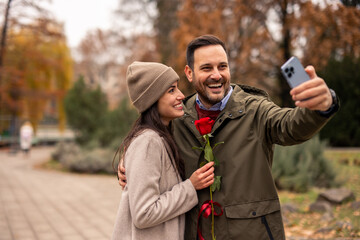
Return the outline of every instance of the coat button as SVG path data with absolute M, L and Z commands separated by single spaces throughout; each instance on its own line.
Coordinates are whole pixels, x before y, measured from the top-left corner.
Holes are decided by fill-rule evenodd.
M 192 120 L 191 123 L 194 124 L 194 120 Z
M 229 117 L 232 117 L 232 115 L 233 114 L 229 113 Z
M 222 119 L 219 119 L 220 124 L 222 121 Z
M 242 113 L 244 111 L 240 110 L 239 109 L 239 113 Z
M 256 216 L 256 212 L 254 210 L 252 213 L 253 216 Z

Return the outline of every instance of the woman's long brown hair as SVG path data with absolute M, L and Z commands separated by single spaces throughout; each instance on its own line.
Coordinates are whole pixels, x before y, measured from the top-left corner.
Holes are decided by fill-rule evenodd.
M 185 179 L 185 170 L 184 161 L 180 157 L 178 149 L 171 133 L 171 124 L 168 126 L 164 125 L 161 120 L 160 115 L 157 108 L 157 101 L 150 108 L 143 112 L 135 122 L 132 128 L 127 135 L 120 146 L 117 152 L 119 152 L 119 163 L 125 155 L 125 153 L 134 138 L 141 134 L 145 129 L 150 129 L 158 133 L 165 141 L 170 147 L 173 158 L 172 164 L 178 172 L 182 179 Z M 115 155 L 113 161 L 114 164 L 116 153 Z

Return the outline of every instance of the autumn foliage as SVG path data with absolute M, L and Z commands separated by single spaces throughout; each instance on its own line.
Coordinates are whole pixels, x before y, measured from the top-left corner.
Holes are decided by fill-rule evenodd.
M 174 40 L 177 44 L 177 65 L 181 69 L 185 64 L 185 48 L 192 38 L 205 34 L 213 34 L 218 36 L 227 44 L 233 82 L 253 85 L 267 90 L 279 104 L 288 105 L 292 104 L 288 94 L 289 88 L 279 72 L 280 66 L 293 55 L 299 56 L 305 66 L 311 64 L 318 69 L 323 68 L 331 56 L 335 56 L 341 58 L 349 54 L 359 57 L 360 51 L 360 29 L 355 26 L 360 26 L 360 9 L 343 6 L 342 4 L 324 1 L 317 4 L 311 1 L 302 1 L 298 0 L 288 1 L 271 0 L 267 1 L 247 1 L 243 0 L 231 1 L 217 1 L 185 0 L 177 14 L 179 23 L 178 28 L 173 31 Z
M 2 40 L 2 50 L 0 72 L 0 115 L 21 119 L 29 119 L 36 129 L 37 125 L 43 118 L 45 113 L 57 118 L 61 129 L 65 128 L 65 116 L 62 101 L 67 90 L 69 89 L 73 73 L 72 65 L 73 63 L 66 41 L 63 31 L 63 27 L 54 20 L 46 18 L 38 2 L 29 1 L 25 4 L 24 1 L 13 1 L 13 5 L 10 5 L 11 1 L 8 1 L 8 15 L 7 22 L 3 24 Z M 26 7 L 31 7 L 39 11 L 36 17 L 24 19 L 24 12 L 31 11 Z M 10 126 L 4 125 L 1 121 L 0 132 Z
M 148 61 L 159 61 L 173 67 L 181 77 L 180 88 L 186 95 L 195 92 L 183 73 L 186 62 L 185 52 L 187 44 L 195 37 L 205 34 L 215 34 L 224 41 L 227 46 L 232 82 L 251 85 L 266 90 L 274 101 L 282 106 L 292 106 L 293 102 L 290 98 L 288 85 L 279 71 L 281 65 L 293 55 L 297 56 L 304 65 L 314 65 L 318 72 L 325 69 L 330 59 L 334 59 L 340 62 L 347 57 L 357 60 L 360 56 L 360 9 L 356 1 L 337 1 L 325 0 L 321 1 L 299 0 L 206 0 L 153 0 L 149 1 L 137 0 L 130 1 L 118 0 L 119 5 L 115 17 L 119 27 L 106 31 L 98 29 L 88 33 L 77 49 L 79 58 L 75 64 L 74 73 L 84 76 L 85 82 L 95 87 L 100 86 L 107 96 L 110 108 L 115 109 L 121 98 L 126 97 L 125 74 L 126 68 L 133 60 Z M 6 0 L 7 4 L 12 2 L 9 15 L 5 49 L 1 67 L 0 84 L 0 112 L 2 116 L 8 114 L 30 119 L 36 125 L 45 114 L 56 115 L 62 126 L 66 123 L 61 101 L 73 78 L 73 64 L 63 31 L 63 26 L 48 18 L 41 6 L 42 0 Z M 28 6 L 37 12 L 32 19 L 25 18 Z M 6 3 L 0 2 L 0 13 L 5 16 L 1 9 L 6 9 Z

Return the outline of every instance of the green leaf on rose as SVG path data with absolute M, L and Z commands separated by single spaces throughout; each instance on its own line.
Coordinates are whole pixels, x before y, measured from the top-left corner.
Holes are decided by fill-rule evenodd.
M 197 150 L 201 150 L 201 151 L 205 149 L 203 147 L 199 147 L 193 146 L 192 149 Z
M 210 187 L 211 191 L 213 192 L 217 190 L 220 190 L 221 180 L 221 176 L 215 176 L 214 178 L 214 182 Z
M 224 141 L 216 143 L 213 147 L 214 150 L 215 148 L 215 147 L 219 145 L 224 143 Z
M 214 157 L 213 152 L 209 143 L 208 142 L 205 146 L 204 153 L 204 158 L 209 162 L 213 161 Z
M 213 157 L 214 160 L 213 160 L 215 164 L 213 165 L 218 166 L 219 166 L 219 162 L 215 155 Z
M 200 163 L 200 167 L 202 167 L 206 164 L 208 163 L 205 161 L 203 161 Z

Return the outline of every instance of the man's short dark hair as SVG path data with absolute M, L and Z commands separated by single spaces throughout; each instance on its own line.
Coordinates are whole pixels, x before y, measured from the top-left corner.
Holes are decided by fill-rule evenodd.
M 227 54 L 227 52 L 226 47 L 224 42 L 217 37 L 213 35 L 203 35 L 194 39 L 188 44 L 186 54 L 187 65 L 193 70 L 194 64 L 194 54 L 195 50 L 201 47 L 211 45 L 221 45 Z

